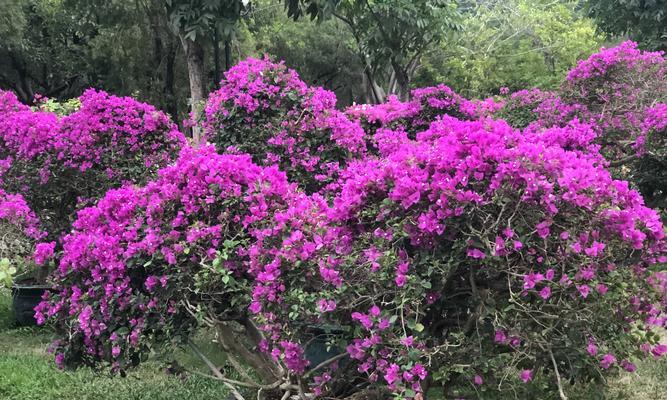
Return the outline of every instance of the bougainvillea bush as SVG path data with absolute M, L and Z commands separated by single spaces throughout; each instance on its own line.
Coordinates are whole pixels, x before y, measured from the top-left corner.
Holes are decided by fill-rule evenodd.
M 25 266 L 33 264 L 33 255 L 36 249 L 36 245 L 45 237 L 46 233 L 41 230 L 39 221 L 22 196 L 18 194 L 10 194 L 0 189 L 0 270 L 1 284 L 10 285 L 15 278 L 23 277 L 30 272 Z M 39 263 L 43 262 L 44 255 L 48 256 L 50 244 L 40 244 L 40 250 L 37 254 Z
M 322 398 L 417 399 L 440 391 L 447 398 L 480 398 L 491 392 L 505 392 L 517 398 L 530 398 L 539 387 L 565 397 L 572 383 L 598 380 L 606 374 L 634 370 L 637 358 L 662 356 L 667 347 L 659 341 L 665 327 L 667 242 L 660 216 L 627 181 L 616 179 L 607 168 L 610 163 L 594 108 L 565 105 L 562 94 L 526 91 L 504 102 L 465 100 L 444 86 L 415 90 L 412 101 L 352 107 L 344 113 L 334 112 L 335 99 L 314 107 L 321 91 L 304 86 L 291 70 L 265 60 L 249 60 L 231 71 L 209 100 L 204 125 L 212 146 L 183 150 L 178 160 L 145 185 L 111 190 L 96 204 L 80 211 L 71 234 L 65 237 L 63 256 L 52 278 L 58 289 L 37 308 L 37 319 L 55 324 L 60 337 L 53 347 L 60 366 L 106 365 L 119 372 L 141 361 L 155 347 L 165 343 L 189 344 L 210 368 L 211 377 L 232 388 L 235 398 Z M 659 103 L 646 110 L 636 144 L 663 140 L 665 108 Z M 204 325 L 215 329 L 216 339 L 227 356 L 226 366 L 215 365 L 189 338 Z M 540 108 L 532 121 L 528 108 Z M 510 123 L 496 118 L 506 111 Z M 332 129 L 331 116 L 342 129 Z M 224 372 L 235 368 L 235 378 Z
M 248 155 L 218 155 L 211 146 L 198 150 L 185 149 L 176 164 L 160 171 L 158 178 L 144 187 L 127 187 L 111 191 L 95 206 L 80 211 L 72 233 L 64 238 L 64 255 L 52 277 L 61 289 L 49 298 L 50 304 L 44 303 L 37 309 L 37 319 L 52 318 L 68 340 L 56 344 L 56 359 L 61 365 L 94 364 L 102 360 L 109 361 L 115 370 L 122 371 L 148 353 L 149 346 L 176 333 L 185 338 L 198 319 L 240 320 L 247 313 L 248 283 L 244 262 L 248 255 L 243 246 L 252 238 L 258 237 L 273 229 L 267 222 L 276 210 L 285 209 L 294 188 L 288 184 L 284 174 L 274 167 L 262 168 L 253 164 Z
M 90 89 L 79 98 L 80 104 L 76 110 L 62 116 L 40 109 L 34 111 L 20 104 L 14 95 L 8 92 L 0 92 L 0 158 L 5 166 L 2 187 L 9 192 L 22 194 L 38 216 L 52 241 L 68 230 L 78 203 L 98 198 L 111 188 L 120 186 L 125 182 L 141 183 L 156 170 L 171 161 L 185 141 L 183 136 L 165 114 L 146 104 L 140 103 L 130 98 L 121 98 Z
M 306 344 L 300 324 L 337 326 L 330 340 L 350 355 L 347 365 L 338 365 L 317 378 L 316 392 L 335 393 L 361 377 L 410 398 L 430 384 L 460 387 L 473 383 L 476 375 L 494 388 L 523 390 L 514 384 L 530 380 L 533 374 L 554 374 L 554 362 L 562 379 L 585 380 L 612 366 L 633 369 L 630 358 L 649 350 L 661 351 L 654 331 L 663 325 L 665 275 L 654 266 L 664 256 L 663 227 L 656 212 L 645 207 L 640 196 L 623 182 L 614 180 L 592 160 L 560 147 L 527 141 L 503 122 L 464 122 L 446 117 L 384 159 L 372 159 L 352 164 L 343 175 L 342 189 L 328 212 L 336 238 L 311 254 L 325 236 L 317 229 L 281 247 L 278 253 L 267 248 L 266 277 L 258 278 L 251 308 L 275 336 L 274 351 L 282 342 Z M 308 364 L 304 358 L 300 363 L 292 361 L 296 373 L 304 371 Z M 294 219 L 303 221 L 304 213 L 297 213 Z
M 664 166 L 666 162 L 664 151 L 665 103 L 667 99 L 667 63 L 662 52 L 644 52 L 638 49 L 636 43 L 625 42 L 616 47 L 604 49 L 581 61 L 569 73 L 557 92 L 545 92 L 538 89 L 519 91 L 508 96 L 503 107 L 496 115 L 505 119 L 516 127 L 536 131 L 554 127 L 561 127 L 573 121 L 590 124 L 597 135 L 591 141 L 600 146 L 599 152 L 609 161 L 609 165 L 615 176 L 628 180 L 638 187 L 650 206 L 662 208 L 666 206 Z
M 265 165 L 278 165 L 287 173 L 292 181 L 299 182 L 304 189 L 311 192 L 319 189 L 332 181 L 348 158 L 363 156 L 366 150 L 363 129 L 336 110 L 336 98 L 334 93 L 321 88 L 308 87 L 293 70 L 289 69 L 282 63 L 274 63 L 267 59 L 255 59 L 249 58 L 227 71 L 219 89 L 210 95 L 206 105 L 203 123 L 208 141 L 214 143 L 220 151 L 241 152 L 251 154 L 255 162 Z

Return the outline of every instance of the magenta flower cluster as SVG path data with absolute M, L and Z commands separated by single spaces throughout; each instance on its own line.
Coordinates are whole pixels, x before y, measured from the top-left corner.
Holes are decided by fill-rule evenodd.
M 359 125 L 348 119 L 336 108 L 336 99 L 333 93 L 321 88 L 310 88 L 299 78 L 298 74 L 281 63 L 274 63 L 267 59 L 250 59 L 241 62 L 226 72 L 219 89 L 211 93 L 206 105 L 203 124 L 208 140 L 216 144 L 221 151 L 244 152 L 252 155 L 255 162 L 266 165 L 278 164 L 293 181 L 299 182 L 307 190 L 320 187 L 331 182 L 348 158 L 363 156 L 366 151 L 365 133 Z
M 63 239 L 64 251 L 58 268 L 51 277 L 59 284 L 59 291 L 51 295 L 37 309 L 36 319 L 41 323 L 48 317 L 63 324 L 60 328 L 70 330 L 71 340 L 55 350 L 65 362 L 72 362 L 70 354 L 77 344 L 85 349 L 84 363 L 106 358 L 117 369 L 127 368 L 127 358 L 142 352 L 147 341 L 180 320 L 187 320 L 188 313 L 178 295 L 182 288 L 193 285 L 202 263 L 213 261 L 224 242 L 243 235 L 251 236 L 270 215 L 274 207 L 283 206 L 293 188 L 288 184 L 284 174 L 274 167 L 262 168 L 254 165 L 247 155 L 218 155 L 211 146 L 199 150 L 185 149 L 175 165 L 161 170 L 157 179 L 144 187 L 127 187 L 111 191 L 95 206 L 80 211 L 72 233 Z M 240 248 L 225 261 L 224 267 L 241 278 L 247 274 L 240 262 L 248 257 Z M 76 321 L 72 326 L 68 321 L 71 317 Z M 196 294 L 191 301 L 196 304 Z
M 40 223 L 38 218 L 30 208 L 24 198 L 19 194 L 9 194 L 0 188 L 0 221 L 13 226 L 20 230 L 25 236 L 39 242 L 46 234 L 41 229 Z
M 45 111 L 31 109 L 19 103 L 15 95 L 9 92 L 0 92 L 0 187 L 7 192 L 21 194 L 43 223 L 40 229 L 45 230 L 51 240 L 57 240 L 60 235 L 68 231 L 78 203 L 99 198 L 109 189 L 127 183 L 141 183 L 157 169 L 168 164 L 186 142 L 184 137 L 166 115 L 153 107 L 130 98 L 115 97 L 101 91 L 89 89 L 79 98 L 80 108 L 68 115 L 61 116 Z
M 145 186 L 128 186 L 108 192 L 97 204 L 79 211 L 72 233 L 63 239 L 64 252 L 53 278 L 59 290 L 38 306 L 37 319 L 54 323 L 62 339 L 55 346 L 58 361 L 70 365 L 108 363 L 117 371 L 127 368 L 156 343 L 191 334 L 200 321 L 250 320 L 260 330 L 258 346 L 268 363 L 279 364 L 286 380 L 323 397 L 343 396 L 349 382 L 363 382 L 408 399 L 420 397 L 427 381 L 472 389 L 476 386 L 516 390 L 556 369 L 564 379 L 587 379 L 607 369 L 635 370 L 631 357 L 664 354 L 666 346 L 658 342 L 656 331 L 667 326 L 667 276 L 659 266 L 667 261 L 667 243 L 661 218 L 628 183 L 611 175 L 601 139 L 603 114 L 590 107 L 567 102 L 566 96 L 527 90 L 504 101 L 464 99 L 445 86 L 415 90 L 409 103 L 391 97 L 386 104 L 354 106 L 342 113 L 337 111 L 332 93 L 306 86 L 291 69 L 267 60 L 249 60 L 230 70 L 207 104 L 204 126 L 213 146 L 184 149 L 175 164 L 165 168 Z M 614 69 L 609 59 L 635 50 L 626 43 L 611 57 L 605 51 L 578 66 L 565 86 L 595 78 Z M 645 112 L 640 124 L 648 139 L 665 130 L 665 108 L 660 104 Z M 308 355 L 313 342 L 324 335 L 335 356 L 329 364 L 313 365 Z M 641 65 L 656 56 L 640 56 Z M 509 122 L 492 118 L 507 114 Z M 525 108 L 541 109 L 531 116 Z

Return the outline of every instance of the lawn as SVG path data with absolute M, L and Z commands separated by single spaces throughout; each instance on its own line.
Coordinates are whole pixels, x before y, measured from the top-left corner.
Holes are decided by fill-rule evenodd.
M 161 400 L 183 399 L 220 400 L 227 399 L 227 391 L 217 382 L 196 376 L 190 376 L 183 379 L 165 372 L 164 363 L 154 360 L 141 365 L 138 369 L 131 371 L 126 378 L 113 377 L 106 373 L 96 373 L 90 370 L 82 369 L 72 372 L 63 372 L 55 367 L 51 357 L 45 350 L 51 340 L 51 333 L 48 329 L 30 328 L 12 328 L 13 320 L 10 307 L 11 299 L 6 290 L 0 290 L 0 336 L 4 342 L 0 349 L 0 400 L 138 400 L 142 399 Z M 187 353 L 180 353 L 175 356 L 187 363 L 189 358 Z
M 0 290 L 0 334 L 4 342 L 0 349 L 0 400 L 7 400 L 174 400 L 179 399 L 214 400 L 226 400 L 229 394 L 219 383 L 196 375 L 181 378 L 165 372 L 164 363 L 155 359 L 143 364 L 138 368 L 130 372 L 126 378 L 113 377 L 106 373 L 98 373 L 85 369 L 69 372 L 58 370 L 45 350 L 51 340 L 51 332 L 44 328 L 14 328 L 11 312 L 11 299 L 7 290 Z M 617 400 L 654 400 L 667 399 L 667 360 L 640 363 L 637 374 L 623 374 L 612 381 L 605 391 L 596 386 L 592 386 L 569 391 L 571 399 L 592 400 L 602 399 Z M 185 352 L 178 352 L 174 356 L 181 364 L 194 366 L 194 357 Z

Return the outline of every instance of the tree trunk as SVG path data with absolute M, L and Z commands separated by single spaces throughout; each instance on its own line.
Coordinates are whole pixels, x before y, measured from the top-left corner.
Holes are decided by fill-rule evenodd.
M 214 29 L 214 79 L 213 86 L 217 88 L 220 80 L 220 44 L 219 31 L 217 25 Z
M 200 43 L 186 38 L 180 34 L 181 42 L 186 56 L 189 78 L 191 98 L 191 116 L 195 122 L 195 124 L 192 129 L 192 139 L 195 146 L 199 145 L 202 138 L 202 133 L 201 128 L 196 122 L 201 116 L 205 94 L 204 71 L 204 51 Z
M 229 39 L 226 39 L 225 42 L 225 71 L 228 71 L 231 67 L 232 60 L 231 59 L 231 44 Z
M 32 105 L 34 100 L 34 95 L 31 84 L 30 79 L 28 76 L 27 69 L 24 62 L 15 55 L 10 52 L 10 56 L 11 62 L 13 67 L 17 73 L 18 77 L 18 82 L 13 86 L 20 100 L 25 104 Z
M 364 76 L 365 92 L 367 93 L 366 98 L 367 96 L 366 103 L 369 104 L 380 104 L 385 102 L 386 98 L 386 93 L 382 87 L 377 83 L 369 65 L 363 71 Z
M 397 61 L 392 59 L 391 65 L 395 74 L 395 80 L 396 84 L 395 93 L 399 98 L 402 102 L 409 101 L 410 93 L 410 77 L 408 71 L 401 66 Z
M 236 357 L 240 358 L 246 366 L 250 366 L 263 384 L 270 384 L 284 377 L 285 375 L 281 367 L 272 360 L 269 355 L 265 354 L 259 350 L 259 343 L 253 335 L 253 332 L 246 327 L 245 338 L 252 342 L 250 349 L 244 341 L 243 338 L 232 329 L 229 323 L 221 322 L 216 325 L 216 329 L 218 333 L 218 339 L 223 348 L 228 354 L 232 363 L 236 362 Z
M 178 105 L 175 92 L 175 62 L 177 49 L 174 40 L 170 40 L 169 44 L 167 47 L 167 52 L 165 66 L 164 93 L 166 104 L 166 109 L 176 123 L 180 126 L 178 119 Z

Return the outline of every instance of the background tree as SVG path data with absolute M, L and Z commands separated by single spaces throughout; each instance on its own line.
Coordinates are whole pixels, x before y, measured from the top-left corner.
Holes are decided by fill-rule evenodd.
M 187 117 L 187 99 L 193 97 L 190 85 L 188 62 L 196 67 L 197 92 L 204 95 L 218 86 L 222 70 L 249 56 L 261 57 L 267 55 L 297 70 L 308 84 L 323 86 L 336 92 L 340 108 L 353 103 L 375 103 L 393 93 L 405 97 L 411 87 L 444 83 L 471 97 L 496 93 L 500 86 L 553 88 L 567 68 L 599 47 L 602 37 L 595 34 L 595 22 L 585 17 L 575 1 L 517 0 L 500 1 L 388 0 L 278 0 L 232 1 L 138 0 L 130 2 L 119 0 L 9 0 L 0 17 L 0 87 L 15 91 L 24 103 L 31 103 L 35 93 L 62 100 L 78 96 L 91 86 L 121 95 L 129 95 L 154 104 L 180 121 Z M 187 58 L 181 40 L 172 28 L 174 24 L 183 27 L 180 35 L 198 43 Z
M 383 102 L 387 94 L 396 94 L 403 100 L 408 99 L 411 81 L 421 61 L 423 54 L 432 46 L 441 42 L 447 34 L 460 28 L 459 11 L 456 0 L 346 0 L 341 2 L 335 16 L 346 23 L 356 41 L 358 54 L 363 67 L 370 94 L 368 102 Z
M 628 36 L 633 40 L 639 42 L 643 47 L 656 50 L 667 50 L 667 0 L 597 0 L 586 2 L 587 9 L 596 19 L 602 30 L 613 35 Z
M 4 40 L 0 43 L 0 87 L 15 91 L 22 102 L 30 104 L 36 94 L 62 100 L 79 96 L 87 86 L 103 89 L 116 94 L 129 95 L 155 104 L 178 119 L 181 99 L 186 97 L 182 89 L 187 82 L 176 39 L 167 26 L 163 0 L 143 0 L 130 2 L 118 0 L 101 2 L 97 0 L 57 0 L 51 1 L 29 0 L 12 0 L 0 18 L 0 31 Z
M 482 97 L 498 93 L 498 89 L 504 86 L 514 90 L 530 87 L 539 87 L 549 89 L 557 87 L 568 70 L 575 65 L 578 59 L 585 58 L 600 47 L 603 38 L 597 34 L 594 22 L 577 11 L 577 1 L 515 0 L 494 0 L 482 2 L 473 2 L 472 6 L 465 9 L 461 30 L 447 42 L 434 47 L 425 55 L 422 67 L 415 78 L 417 86 L 431 85 L 437 82 L 444 82 L 455 90 L 469 97 Z
M 78 68 L 84 61 L 85 48 L 90 32 L 84 21 L 74 19 L 60 1 L 49 2 L 20 0 L 11 0 L 6 9 L 3 5 L 3 15 L 0 21 L 3 40 L 0 44 L 0 81 L 4 87 L 8 87 L 15 91 L 23 103 L 31 103 L 36 92 L 49 96 L 63 95 L 70 97 L 79 90 L 86 78 Z
M 252 46 L 254 55 L 258 57 L 268 54 L 277 61 L 284 60 L 287 66 L 297 71 L 303 80 L 312 85 L 324 87 L 336 93 L 339 105 L 348 105 L 355 101 L 365 103 L 363 85 L 363 69 L 357 52 L 355 39 L 342 21 L 332 18 L 322 21 L 301 18 L 294 22 L 284 12 L 281 5 L 271 0 L 256 1 L 247 23 L 248 31 L 247 36 L 237 38 L 241 46 L 247 47 Z

